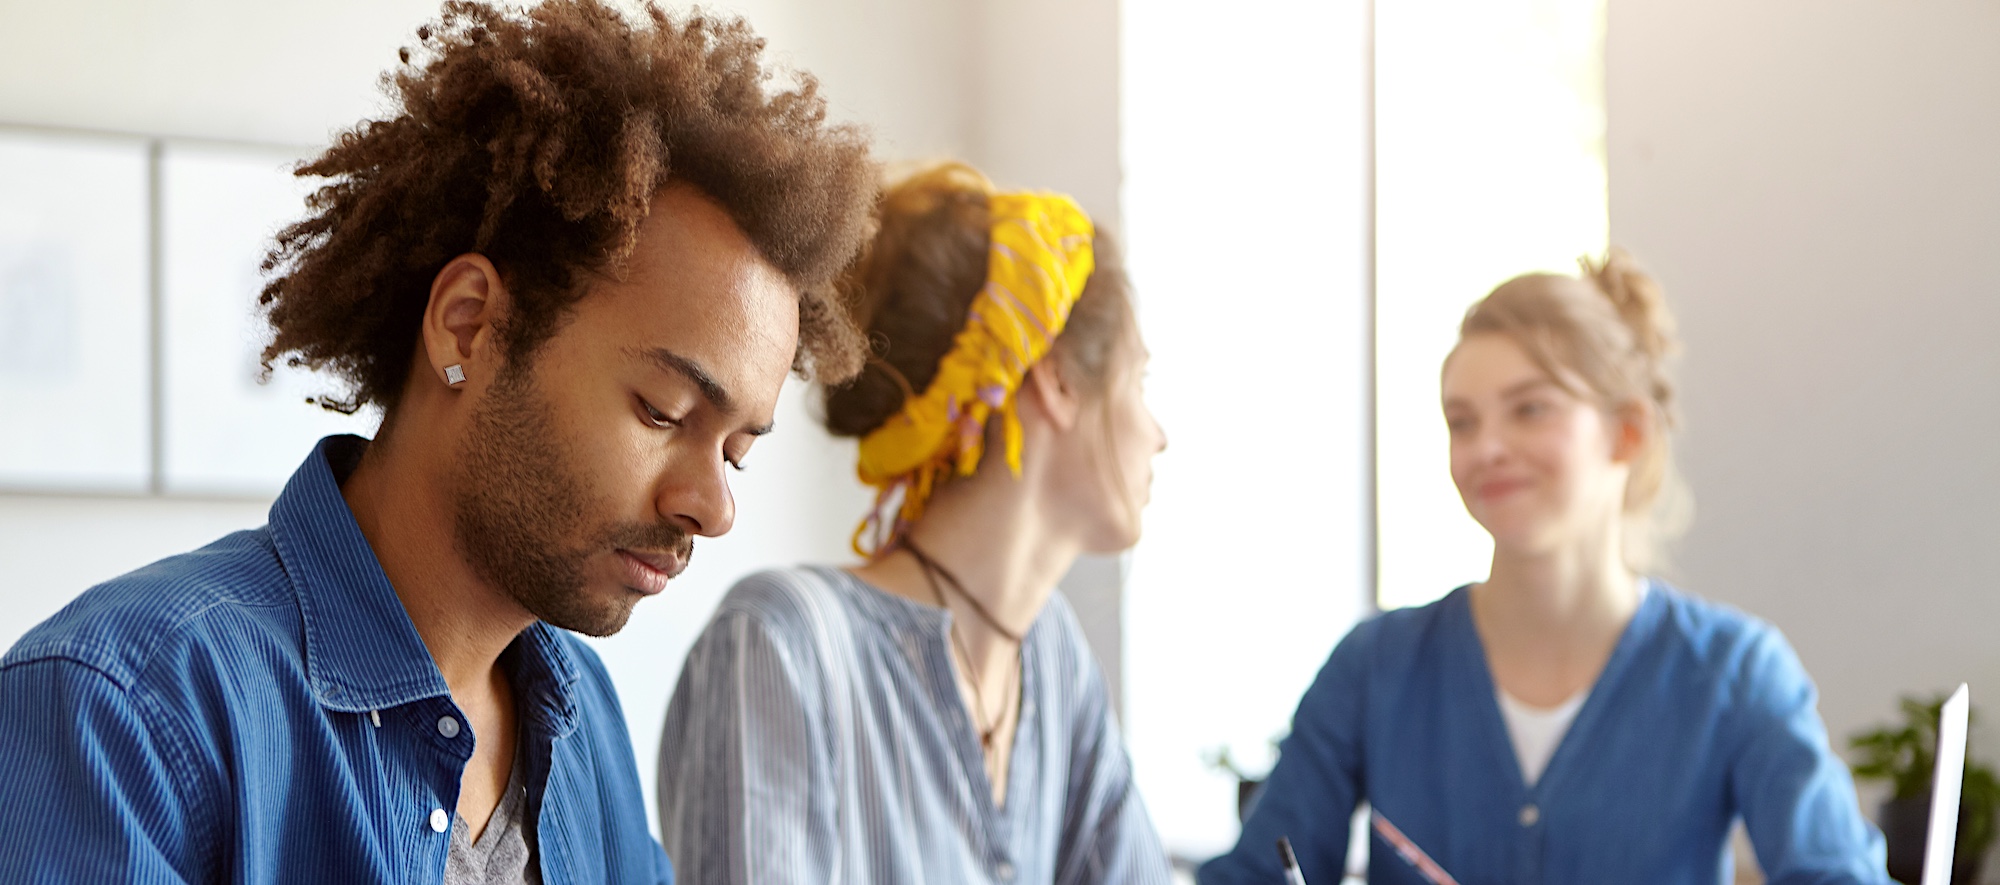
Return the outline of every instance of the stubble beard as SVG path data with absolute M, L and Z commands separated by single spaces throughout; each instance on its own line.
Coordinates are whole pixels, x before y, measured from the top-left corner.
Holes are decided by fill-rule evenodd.
M 641 594 L 627 587 L 605 599 L 589 592 L 586 575 L 590 557 L 617 549 L 677 550 L 686 563 L 693 547 L 689 535 L 668 523 L 592 525 L 591 513 L 597 497 L 571 466 L 577 461 L 554 425 L 548 403 L 538 394 L 530 370 L 505 367 L 475 412 L 457 464 L 454 533 L 459 551 L 480 578 L 500 589 L 538 619 L 558 627 L 597 637 L 613 635 L 625 626 Z

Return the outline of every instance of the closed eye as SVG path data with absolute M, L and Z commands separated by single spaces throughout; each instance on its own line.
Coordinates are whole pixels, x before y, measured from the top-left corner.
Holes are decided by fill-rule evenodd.
M 747 469 L 745 461 L 750 453 L 754 437 L 747 440 L 738 437 L 731 440 L 731 444 L 725 447 L 722 454 L 724 462 L 735 470 L 740 472 Z
M 667 416 L 642 398 L 636 399 L 647 422 L 659 428 L 676 428 L 681 426 L 681 421 Z

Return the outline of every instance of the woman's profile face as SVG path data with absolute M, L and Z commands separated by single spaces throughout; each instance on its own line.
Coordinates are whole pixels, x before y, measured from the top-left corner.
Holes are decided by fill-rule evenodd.
M 1550 551 L 1580 538 L 1600 533 L 1620 515 L 1629 467 L 1616 456 L 1619 424 L 1596 403 L 1578 396 L 1536 365 L 1510 337 L 1498 334 L 1476 334 L 1463 339 L 1447 361 L 1442 378 L 1443 409 L 1448 430 L 1452 478 L 1470 515 L 1492 535 L 1498 548 L 1530 553 Z
M 1167 438 L 1145 401 L 1144 384 L 1149 355 L 1135 330 L 1119 347 L 1121 364 L 1105 392 L 1086 403 L 1080 425 L 1081 445 L 1071 448 L 1083 455 L 1074 466 L 1082 474 L 1066 484 L 1074 493 L 1073 505 L 1087 517 L 1086 549 L 1105 554 L 1131 548 L 1140 539 L 1141 512 L 1150 499 L 1153 457 L 1166 448 Z

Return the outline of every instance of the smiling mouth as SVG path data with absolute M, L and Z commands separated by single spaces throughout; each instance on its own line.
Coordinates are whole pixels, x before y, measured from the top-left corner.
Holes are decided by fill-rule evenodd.
M 1520 480 L 1507 480 L 1503 481 L 1494 481 L 1481 484 L 1478 488 L 1478 496 L 1483 499 L 1490 499 L 1502 497 L 1523 489 L 1527 487 L 1527 482 Z

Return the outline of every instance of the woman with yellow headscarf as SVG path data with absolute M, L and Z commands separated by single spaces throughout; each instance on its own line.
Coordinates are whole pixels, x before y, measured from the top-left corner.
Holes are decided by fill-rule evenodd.
M 857 474 L 876 494 L 875 506 L 852 533 L 860 565 L 772 570 L 749 576 L 732 589 L 692 650 L 670 705 L 659 760 L 661 836 L 684 881 L 707 883 L 1165 883 L 1168 863 L 1134 786 L 1103 678 L 1056 583 L 1081 553 L 1123 551 L 1137 541 L 1154 456 L 1166 441 L 1142 399 L 1143 348 L 1117 252 L 1072 199 L 1057 194 L 999 191 L 970 166 L 945 163 L 888 187 L 880 198 L 881 231 L 844 281 L 858 321 L 874 347 L 870 367 L 854 383 L 825 392 L 825 420 L 832 433 L 859 438 Z

